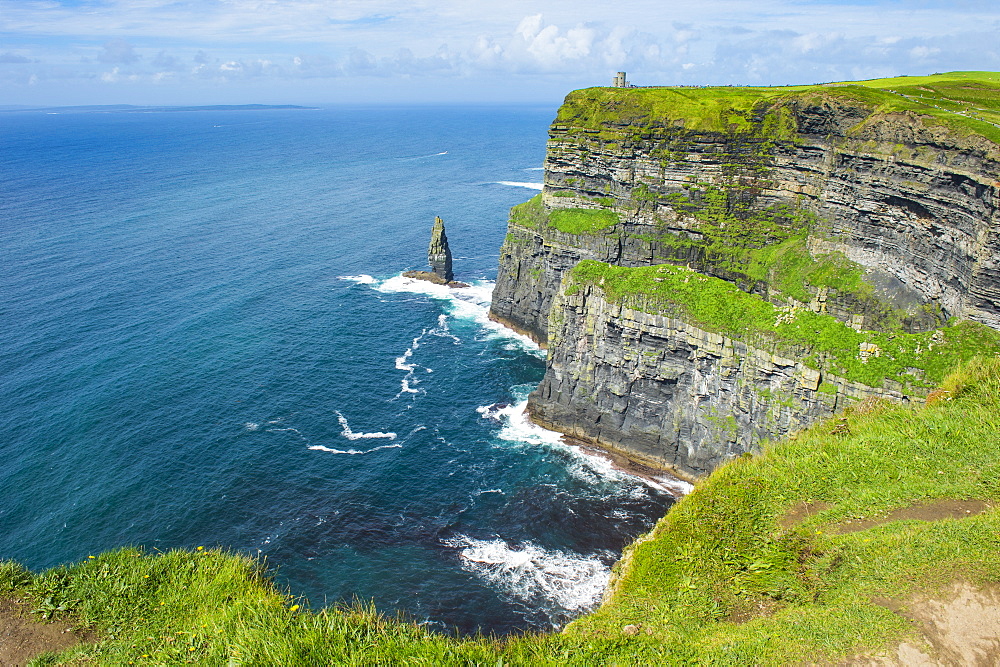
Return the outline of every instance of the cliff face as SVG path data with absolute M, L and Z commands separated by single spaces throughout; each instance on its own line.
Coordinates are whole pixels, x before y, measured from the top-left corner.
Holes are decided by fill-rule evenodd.
M 968 318 L 1000 329 L 1000 218 L 997 211 L 1000 186 L 1000 149 L 984 141 L 959 141 L 941 128 L 924 128 L 918 119 L 900 114 L 869 120 L 870 110 L 841 102 L 781 110 L 793 115 L 796 132 L 787 141 L 738 134 L 687 132 L 674 127 L 645 126 L 634 139 L 612 140 L 630 134 L 630 125 L 618 125 L 605 139 L 557 120 L 551 127 L 543 204 L 550 209 L 602 207 L 600 200 L 612 200 L 621 221 L 614 227 L 590 234 L 566 234 L 553 227 L 530 226 L 513 216 L 502 254 L 492 313 L 545 342 L 548 308 L 565 271 L 581 259 L 594 259 L 624 266 L 641 266 L 663 262 L 686 263 L 711 275 L 737 280 L 753 280 L 716 261 L 697 242 L 701 240 L 700 223 L 683 200 L 698 183 L 717 188 L 732 199 L 737 188 L 746 201 L 726 202 L 728 207 L 758 210 L 784 205 L 814 217 L 806 238 L 812 254 L 839 252 L 865 269 L 869 283 L 887 304 L 908 309 L 917 329 L 925 329 L 950 316 Z M 844 317 L 867 314 L 866 326 L 878 322 L 878 307 L 845 296 L 835 310 Z M 937 317 L 928 319 L 919 306 L 940 309 Z M 774 293 L 761 283 L 753 288 L 763 294 Z
M 653 307 L 636 310 L 608 304 L 596 287 L 566 295 L 566 275 L 583 259 L 624 267 L 676 264 L 727 281 L 770 305 L 837 318 L 855 330 L 909 334 L 942 330 L 949 318 L 967 319 L 1000 330 L 1000 146 L 981 134 L 904 108 L 893 110 L 880 96 L 896 99 L 895 93 L 811 89 L 803 93 L 739 91 L 741 97 L 692 111 L 685 91 L 611 91 L 594 89 L 570 94 L 551 128 L 543 195 L 513 210 L 495 288 L 491 316 L 550 346 L 548 372 L 529 404 L 533 416 L 546 426 L 691 474 L 706 472 L 729 456 L 752 450 L 763 440 L 801 427 L 863 397 L 924 394 L 932 379 L 907 386 L 907 393 L 877 380 L 868 386 L 831 377 L 822 394 L 806 375 L 823 370 L 822 354 L 803 367 L 801 359 L 772 356 L 735 336 L 727 337 Z
M 552 304 L 548 371 L 529 402 L 531 418 L 538 423 L 584 441 L 603 445 L 642 463 L 689 477 L 708 473 L 724 460 L 751 450 L 764 439 L 792 432 L 866 398 L 906 400 L 906 395 L 897 389 L 875 388 L 811 368 L 799 361 L 702 328 L 680 318 L 644 312 L 608 302 L 601 288 L 590 285 L 572 293 L 558 292 Z

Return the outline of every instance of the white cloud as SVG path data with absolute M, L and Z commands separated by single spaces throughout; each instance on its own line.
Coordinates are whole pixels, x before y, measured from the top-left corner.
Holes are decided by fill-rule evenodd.
M 922 45 L 920 46 L 916 46 L 909 50 L 909 54 L 912 59 L 920 61 L 928 59 L 940 53 L 942 49 Z
M 46 0 L 0 0 L 0 33 L 17 40 L 18 49 L 0 55 L 0 103 L 18 103 L 17 94 L 32 76 L 40 84 L 69 80 L 115 84 L 145 82 L 182 87 L 185 83 L 240 82 L 267 92 L 279 84 L 312 91 L 311 79 L 326 78 L 344 85 L 351 80 L 439 80 L 464 79 L 463 87 L 471 91 L 473 82 L 489 79 L 491 87 L 506 86 L 515 100 L 521 89 L 547 87 L 555 98 L 571 86 L 606 83 L 613 72 L 624 68 L 635 83 L 796 83 L 948 69 L 1000 69 L 1000 8 L 985 0 L 964 0 L 961 4 L 932 0 L 878 0 L 846 6 L 837 0 L 670 0 L 632 0 L 626 4 L 592 0 L 507 0 L 503 3 L 470 3 L 465 0 L 254 0 L 103 0 L 73 7 Z

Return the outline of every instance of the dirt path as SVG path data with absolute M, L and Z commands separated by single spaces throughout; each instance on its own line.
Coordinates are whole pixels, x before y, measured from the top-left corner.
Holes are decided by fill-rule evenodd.
M 45 652 L 63 650 L 90 638 L 77 633 L 65 620 L 48 623 L 38 621 L 31 616 L 29 605 L 17 599 L 0 597 L 0 667 L 22 667 L 31 659 Z
M 922 598 L 904 602 L 896 600 L 883 600 L 879 602 L 911 622 L 919 634 L 922 641 L 900 643 L 895 652 L 872 658 L 866 658 L 850 661 L 845 664 L 874 667 L 994 667 L 1000 663 L 1000 585 L 973 585 L 963 581 L 957 581 L 939 596 Z

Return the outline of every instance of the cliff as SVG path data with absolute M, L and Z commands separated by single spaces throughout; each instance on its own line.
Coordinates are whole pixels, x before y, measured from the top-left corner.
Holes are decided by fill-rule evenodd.
M 491 316 L 549 346 L 548 373 L 528 404 L 533 417 L 546 426 L 690 476 L 703 474 L 725 459 L 757 448 L 763 440 L 792 432 L 857 400 L 881 396 L 903 401 L 922 396 L 944 376 L 940 363 L 918 358 L 901 374 L 879 375 L 868 360 L 883 358 L 883 347 L 868 340 L 876 334 L 898 342 L 922 334 L 929 346 L 953 337 L 957 321 L 980 323 L 977 345 L 951 345 L 930 355 L 954 363 L 978 351 L 995 352 L 1000 318 L 1000 82 L 986 73 L 958 73 L 845 85 L 750 89 L 591 89 L 570 93 L 551 126 L 543 194 L 512 210 L 495 289 Z M 642 297 L 649 286 L 619 275 L 621 297 L 639 307 L 620 308 L 605 299 L 598 283 L 582 292 L 570 275 L 583 259 L 618 267 L 683 266 L 698 275 L 724 281 L 777 319 L 823 321 L 816 336 L 860 337 L 847 364 L 868 369 L 854 374 L 830 358 L 827 343 L 805 337 L 792 344 L 779 330 L 756 330 L 752 337 L 724 317 L 695 318 L 667 295 L 654 303 Z

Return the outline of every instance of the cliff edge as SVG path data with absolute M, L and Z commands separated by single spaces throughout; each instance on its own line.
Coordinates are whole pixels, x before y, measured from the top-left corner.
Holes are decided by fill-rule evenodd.
M 550 129 L 543 193 L 512 210 L 490 316 L 549 346 L 547 373 L 528 405 L 534 419 L 545 426 L 688 477 L 699 477 L 731 457 L 758 449 L 762 441 L 795 431 L 867 398 L 921 399 L 955 362 L 1000 349 L 1000 163 L 1000 77 L 972 72 L 831 85 L 775 88 L 709 88 L 585 89 L 568 95 Z M 662 276 L 648 271 L 662 265 Z

